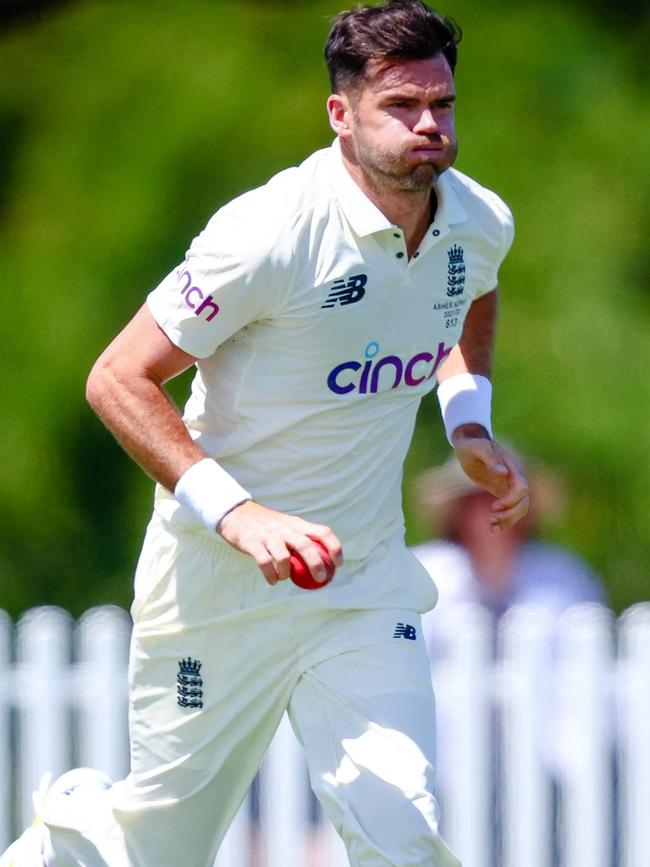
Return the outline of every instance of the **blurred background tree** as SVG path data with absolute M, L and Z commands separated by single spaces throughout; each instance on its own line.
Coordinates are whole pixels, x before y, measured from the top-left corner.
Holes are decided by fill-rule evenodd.
M 84 383 L 94 358 L 140 305 L 146 294 L 182 257 L 191 239 L 220 204 L 331 141 L 324 110 L 328 81 L 321 55 L 330 20 L 345 2 L 241 2 L 197 0 L 122 3 L 105 0 L 5 3 L 0 14 L 0 259 L 5 287 L 0 336 L 7 382 L 1 423 L 4 458 L 0 486 L 0 607 L 15 615 L 33 604 L 59 603 L 75 614 L 98 602 L 129 604 L 132 571 L 151 503 L 151 484 L 118 448 L 84 403 Z M 557 466 L 569 480 L 573 501 L 565 522 L 553 536 L 583 554 L 603 576 L 617 610 L 649 595 L 650 405 L 649 181 L 650 107 L 646 74 L 650 13 L 639 0 L 616 4 L 578 0 L 553 7 L 536 2 L 450 0 L 439 6 L 465 29 L 458 72 L 460 154 L 457 167 L 500 192 L 516 213 L 518 236 L 502 273 L 503 302 L 496 368 L 495 429 L 519 447 Z M 434 397 L 422 409 L 406 472 L 406 491 L 414 473 L 446 455 Z M 426 532 L 407 499 L 409 541 L 418 541 Z M 183 401 L 188 375 L 171 386 L 176 400 Z

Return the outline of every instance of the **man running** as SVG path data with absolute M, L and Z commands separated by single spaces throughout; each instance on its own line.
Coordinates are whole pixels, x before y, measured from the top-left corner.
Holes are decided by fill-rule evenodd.
M 458 28 L 417 0 L 393 0 L 340 14 L 332 26 L 325 52 L 333 89 L 327 105 L 335 143 L 221 208 L 191 245 L 185 259 L 149 296 L 146 303 L 100 357 L 88 380 L 88 401 L 128 452 L 157 483 L 155 505 L 136 574 L 130 676 L 131 775 L 89 800 L 87 796 L 45 789 L 38 804 L 48 863 L 148 867 L 209 867 L 285 710 L 305 750 L 315 793 L 344 841 L 353 867 L 458 865 L 439 836 L 434 787 L 435 743 L 434 703 L 419 614 L 436 604 L 430 577 L 404 546 L 401 494 L 402 468 L 421 398 L 437 385 L 448 437 L 466 474 L 495 497 L 490 522 L 495 529 L 513 524 L 528 508 L 527 484 L 518 462 L 491 437 L 489 381 L 497 303 L 497 271 L 513 239 L 511 212 L 496 195 L 452 168 L 457 151 L 454 118 Z M 291 553 L 300 554 L 317 582 L 326 578 L 319 541 L 338 567 L 332 582 L 314 591 L 299 589 L 289 579 Z M 197 372 L 182 419 L 162 385 L 194 364 Z M 263 131 L 256 131 L 255 146 L 263 147 Z

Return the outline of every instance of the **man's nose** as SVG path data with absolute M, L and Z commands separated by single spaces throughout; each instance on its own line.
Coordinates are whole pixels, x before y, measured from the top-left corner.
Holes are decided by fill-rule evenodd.
M 430 108 L 427 108 L 422 111 L 414 128 L 414 131 L 422 133 L 438 131 L 438 125 L 433 112 Z

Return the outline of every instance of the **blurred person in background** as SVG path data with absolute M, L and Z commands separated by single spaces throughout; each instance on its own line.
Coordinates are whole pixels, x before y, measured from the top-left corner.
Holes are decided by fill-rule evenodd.
M 444 819 L 453 800 L 452 792 L 460 761 L 457 749 L 457 735 L 466 710 L 458 699 L 457 641 L 477 626 L 475 613 L 467 608 L 479 604 L 493 617 L 494 634 L 485 647 L 483 675 L 494 672 L 490 651 L 500 660 L 498 620 L 516 605 L 535 606 L 529 613 L 547 637 L 540 648 L 540 662 L 546 674 L 539 698 L 541 721 L 536 730 L 537 754 L 554 787 L 565 785 L 575 771 L 575 722 L 571 718 L 571 705 L 558 679 L 558 628 L 562 615 L 575 604 L 608 602 L 601 581 L 585 561 L 567 548 L 536 538 L 539 529 L 559 523 L 565 512 L 568 497 L 562 478 L 536 460 L 523 460 L 530 489 L 530 509 L 520 522 L 495 532 L 490 523 L 493 497 L 470 481 L 452 455 L 444 464 L 427 470 L 414 481 L 413 492 L 417 513 L 435 537 L 411 549 L 429 573 L 439 592 L 438 606 L 422 616 L 423 634 L 431 662 L 432 680 L 436 697 L 437 774 L 438 794 Z M 504 784 L 502 762 L 504 728 L 501 699 L 493 694 L 492 680 L 487 682 L 490 710 L 488 761 L 491 767 L 491 801 L 494 805 L 494 867 L 501 863 L 497 829 L 502 821 L 501 804 Z
M 531 506 L 526 516 L 516 524 L 495 532 L 491 524 L 493 496 L 473 483 L 463 472 L 453 455 L 442 465 L 425 471 L 415 480 L 414 493 L 418 513 L 435 537 L 411 549 L 430 574 L 439 592 L 438 606 L 423 616 L 423 629 L 431 651 L 438 626 L 453 607 L 469 603 L 480 603 L 498 618 L 514 605 L 529 604 L 544 607 L 555 621 L 572 605 L 584 602 L 606 603 L 606 596 L 600 579 L 580 557 L 561 546 L 535 538 L 539 527 L 560 521 L 566 505 L 565 487 L 557 475 L 535 461 L 526 461 L 531 493 Z

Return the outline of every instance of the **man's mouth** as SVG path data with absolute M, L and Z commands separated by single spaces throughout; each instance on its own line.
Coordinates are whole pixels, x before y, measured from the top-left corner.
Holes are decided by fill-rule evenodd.
M 423 143 L 414 147 L 413 151 L 417 153 L 439 152 L 445 150 L 445 142 L 443 138 L 436 140 Z

